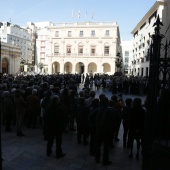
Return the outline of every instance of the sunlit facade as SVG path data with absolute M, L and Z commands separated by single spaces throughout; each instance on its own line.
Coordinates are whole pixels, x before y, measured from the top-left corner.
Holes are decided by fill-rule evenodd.
M 116 69 L 115 64 L 116 56 L 117 52 L 121 51 L 120 40 L 119 28 L 116 22 L 105 23 L 101 22 L 86 22 L 82 23 L 70 23 L 52 24 L 46 28 L 46 34 L 45 31 L 43 36 L 42 34 L 42 30 L 38 30 L 37 49 L 39 49 L 39 62 L 44 63 L 42 64 L 48 65 L 48 74 L 61 73 L 76 73 L 80 74 L 85 73 L 92 74 L 96 73 L 103 74 L 114 74 Z M 41 33 L 42 37 L 39 37 Z M 48 57 L 48 61 L 46 60 Z
M 21 52 L 21 48 L 15 45 L 8 44 L 3 42 L 1 42 L 1 68 L 0 72 L 4 74 L 10 74 L 15 75 L 19 73 L 20 71 L 20 60 Z
M 20 47 L 21 51 L 21 55 L 20 58 L 25 60 L 27 64 L 32 62 L 32 40 L 31 36 L 26 29 L 21 27 L 21 26 L 14 24 L 12 24 L 8 22 L 1 22 L 0 33 L 1 41 L 6 43 L 14 45 Z
M 125 75 L 130 76 L 131 74 L 131 61 L 133 60 L 132 49 L 132 41 L 123 41 L 122 39 L 121 43 L 122 49 L 123 62 L 122 67 L 122 71 Z
M 158 14 L 162 22 L 163 18 L 164 18 L 166 25 L 167 23 L 167 17 L 164 15 L 167 10 L 167 5 L 166 1 L 159 0 L 155 2 L 155 3 L 140 21 L 133 30 L 132 32 L 133 36 L 133 48 L 132 52 L 133 54 L 133 58 L 131 62 L 131 74 L 135 76 L 140 76 L 144 77 L 145 76 L 149 76 L 149 60 L 150 62 L 149 53 L 149 48 L 151 41 L 151 37 L 154 33 L 154 28 L 153 26 L 156 21 Z M 162 27 L 161 31 L 164 35 L 165 31 L 165 27 Z

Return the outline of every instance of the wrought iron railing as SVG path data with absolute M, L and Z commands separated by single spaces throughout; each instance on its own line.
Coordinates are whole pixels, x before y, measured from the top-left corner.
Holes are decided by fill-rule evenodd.
M 159 15 L 154 25 L 155 27 L 155 32 L 152 36 L 152 40 L 149 51 L 150 64 L 148 88 L 147 99 L 147 112 L 146 117 L 145 134 L 143 146 L 143 161 L 142 165 L 144 170 L 160 169 L 164 170 L 165 169 L 170 169 L 169 159 L 170 157 L 170 87 L 170 57 L 168 54 L 169 45 L 167 42 L 164 46 L 162 43 L 162 39 L 165 37 L 160 32 L 161 26 L 164 25 L 160 22 Z

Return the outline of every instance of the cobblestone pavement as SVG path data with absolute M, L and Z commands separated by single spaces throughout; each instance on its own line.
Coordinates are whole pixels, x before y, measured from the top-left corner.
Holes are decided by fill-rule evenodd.
M 42 127 L 39 125 L 37 129 L 32 129 L 24 127 L 23 131 L 26 135 L 23 137 L 17 137 L 15 131 L 15 126 L 12 127 L 12 132 L 6 133 L 3 125 L 1 130 L 2 134 L 1 136 L 2 140 L 2 155 L 3 159 L 2 168 L 4 170 L 141 170 L 142 161 L 141 158 L 141 154 L 139 160 L 134 159 L 136 158 L 129 159 L 128 154 L 129 152 L 127 148 L 123 148 L 122 140 L 122 136 L 123 130 L 121 125 L 119 136 L 120 141 L 115 143 L 115 148 L 110 150 L 110 159 L 112 162 L 112 164 L 108 166 L 104 166 L 100 163 L 101 164 L 96 164 L 94 159 L 95 158 L 89 155 L 89 145 L 77 144 L 76 136 L 76 132 L 72 132 L 64 133 L 63 138 L 63 142 L 62 146 L 63 152 L 67 155 L 60 159 L 55 159 L 55 145 L 53 148 L 53 153 L 51 157 L 46 157 L 46 141 L 44 141 L 42 133 Z M 111 93 L 107 91 L 103 92 L 104 91 L 100 90 L 96 91 L 97 97 L 101 93 L 103 93 L 110 97 Z M 137 96 L 123 95 L 123 98 L 131 97 L 133 98 Z M 146 97 L 142 97 L 143 102 Z M 135 153 L 135 147 L 134 149 L 134 155 Z

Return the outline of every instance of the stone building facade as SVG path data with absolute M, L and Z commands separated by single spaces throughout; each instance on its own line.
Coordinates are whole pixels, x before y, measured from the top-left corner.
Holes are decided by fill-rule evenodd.
M 80 74 L 84 73 L 93 74 L 97 73 L 102 74 L 114 74 L 116 70 L 115 62 L 117 58 L 116 54 L 121 51 L 121 43 L 120 38 L 119 27 L 116 22 L 111 23 L 97 22 L 86 22 L 82 23 L 74 23 L 52 24 L 47 28 L 49 33 L 48 38 L 46 35 L 46 40 L 49 40 L 44 42 L 39 42 L 40 46 L 36 48 L 42 49 L 40 50 L 41 55 L 43 51 L 49 54 L 43 56 L 39 55 L 39 62 L 47 61 L 43 58 L 48 58 L 48 62 L 43 64 L 48 65 L 48 74 L 61 73 L 76 73 Z M 45 46 L 48 44 L 48 48 L 45 49 Z
M 16 74 L 20 72 L 20 61 L 21 51 L 20 47 L 2 42 L 0 42 L 1 44 L 1 59 L 0 72 L 4 74 L 12 74 L 12 75 Z
M 22 52 L 20 57 L 26 61 L 26 63 L 32 63 L 32 41 L 31 34 L 29 34 L 27 30 L 18 25 L 9 23 L 10 22 L 1 22 L 0 33 L 1 41 L 6 43 L 20 47 L 21 51 Z M 26 69 L 25 71 L 27 71 Z

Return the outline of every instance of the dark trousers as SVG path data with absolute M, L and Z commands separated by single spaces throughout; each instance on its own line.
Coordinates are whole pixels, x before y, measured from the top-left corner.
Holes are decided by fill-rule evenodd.
M 73 110 L 71 110 L 70 113 L 69 124 L 69 128 L 74 128 L 75 115 L 75 111 Z
M 5 122 L 6 120 L 5 125 L 5 130 L 7 131 L 11 130 L 11 127 L 12 115 L 5 115 Z
M 96 148 L 96 154 L 95 159 L 97 163 L 99 163 L 101 154 L 101 150 L 100 152 L 102 144 L 103 144 L 103 163 L 107 163 L 109 160 L 109 151 L 110 141 L 110 137 L 107 135 L 99 135 L 101 134 L 97 135 Z
M 123 123 L 123 130 L 124 128 L 123 135 L 123 144 L 124 146 L 129 145 L 129 143 L 127 139 L 128 135 L 129 128 L 127 123 Z
M 90 153 L 91 155 L 95 155 L 96 151 L 96 134 L 95 130 L 91 129 L 90 130 Z
M 32 126 L 32 128 L 36 127 L 37 121 L 37 113 L 36 112 L 32 110 L 28 110 L 27 113 L 27 126 L 30 127 Z
M 115 130 L 115 139 L 117 139 L 119 134 L 119 131 L 122 119 L 121 121 L 121 119 L 117 122 L 117 126 Z
M 55 137 L 56 139 L 56 155 L 58 155 L 62 154 L 61 143 L 62 145 L 62 132 L 53 132 L 55 131 L 51 132 L 48 134 L 47 147 L 47 153 L 51 153 L 54 141 Z
M 77 139 L 80 144 L 82 138 L 83 136 L 83 142 L 86 143 L 87 141 L 88 134 L 88 130 L 87 127 L 77 124 Z

